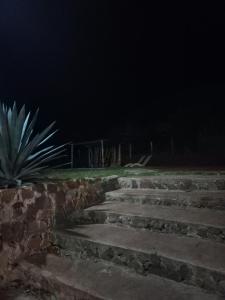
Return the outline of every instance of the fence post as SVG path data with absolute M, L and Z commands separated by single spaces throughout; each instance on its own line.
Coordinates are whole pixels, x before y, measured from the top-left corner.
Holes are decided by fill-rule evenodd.
M 71 170 L 74 166 L 74 145 L 75 144 L 71 143 Z
M 88 166 L 90 169 L 91 165 L 91 150 L 89 146 L 88 148 Z
M 152 157 L 153 153 L 153 143 L 154 142 L 150 141 L 150 154 Z
M 129 158 L 131 162 L 132 156 L 132 144 L 130 142 L 129 147 Z
M 170 142 L 170 146 L 172 157 L 174 155 L 175 151 L 174 144 L 174 140 L 172 136 L 171 135 Z
M 118 149 L 118 165 L 121 166 L 121 144 L 119 144 Z
M 102 139 L 101 142 L 101 146 L 102 160 L 102 166 L 104 169 L 104 143 Z

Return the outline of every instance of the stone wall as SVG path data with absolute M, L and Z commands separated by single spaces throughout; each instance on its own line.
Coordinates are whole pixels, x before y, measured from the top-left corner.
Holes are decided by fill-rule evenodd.
M 107 177 L 109 178 L 97 179 L 75 180 L 72 181 L 41 183 L 20 188 L 0 190 L 0 285 L 4 285 L 7 281 L 11 271 L 22 258 L 42 252 L 50 252 L 54 249 L 53 229 L 59 223 L 61 226 L 66 219 L 76 210 L 85 208 L 104 201 L 104 192 L 118 188 L 117 177 Z

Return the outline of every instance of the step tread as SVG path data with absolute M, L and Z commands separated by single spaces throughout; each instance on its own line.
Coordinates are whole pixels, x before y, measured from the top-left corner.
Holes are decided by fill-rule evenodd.
M 159 255 L 180 261 L 185 263 L 189 263 L 198 266 L 225 273 L 225 245 L 221 243 L 180 236 L 173 234 L 166 234 L 131 228 L 117 226 L 109 224 L 93 224 L 89 225 L 83 225 L 73 228 L 60 231 L 59 234 L 68 235 L 72 238 L 84 239 L 102 244 L 109 245 L 113 247 L 119 247 L 149 254 L 157 253 Z
M 179 283 L 153 275 L 146 277 L 133 273 L 126 269 L 103 261 L 83 260 L 77 260 L 72 263 L 69 260 L 51 255 L 47 255 L 46 264 L 40 268 L 24 261 L 21 267 L 25 270 L 24 271 L 28 270 L 36 274 L 42 274 L 42 276 L 46 276 L 48 281 L 50 277 L 62 282 L 63 286 L 72 286 L 80 290 L 89 291 L 87 292 L 102 299 L 115 300 L 121 299 L 126 300 L 144 300 L 149 299 L 150 294 L 152 299 L 157 300 L 222 300 L 222 297 L 207 293 L 198 288 Z
M 125 177 L 121 176 L 120 178 L 139 179 L 189 179 L 193 180 L 197 179 L 203 180 L 207 179 L 212 179 L 216 180 L 221 179 L 225 179 L 225 175 L 217 174 L 203 174 L 205 175 L 199 174 L 165 174 L 161 175 L 138 176 L 133 176 Z
M 154 195 L 152 196 L 163 195 L 173 196 L 171 195 L 177 196 L 181 195 L 182 196 L 204 196 L 208 198 L 213 196 L 225 198 L 225 193 L 224 191 L 214 190 L 193 190 L 189 191 L 179 190 L 159 189 L 144 188 L 140 189 L 128 188 L 122 188 L 117 190 L 111 191 L 106 193 L 106 195 L 117 196 L 122 195 L 145 196 L 149 196 Z
M 155 176 L 135 177 L 122 177 L 118 178 L 119 185 L 124 188 L 159 188 L 166 189 L 197 190 L 225 190 L 225 176 L 204 176 L 182 175 L 163 175 L 159 176 Z
M 160 219 L 172 221 L 177 222 L 193 224 L 202 225 L 207 225 L 215 227 L 219 227 L 225 230 L 225 211 L 213 210 L 206 208 L 191 208 L 193 207 L 185 208 L 155 205 L 137 204 L 134 203 L 132 204 L 120 202 L 108 201 L 100 205 L 94 206 L 85 210 L 88 211 L 102 211 L 108 213 L 115 213 L 121 215 L 126 215 L 143 217 L 148 217 L 154 219 Z

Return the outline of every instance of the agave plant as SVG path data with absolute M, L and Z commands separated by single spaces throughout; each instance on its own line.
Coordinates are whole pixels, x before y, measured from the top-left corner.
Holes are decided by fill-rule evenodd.
M 18 112 L 15 102 L 12 107 L 10 107 L 0 102 L 0 186 L 14 186 L 19 185 L 24 181 L 30 180 L 40 174 L 42 170 L 49 167 L 45 164 L 59 157 L 64 150 L 64 145 L 58 146 L 46 146 L 45 144 L 58 130 L 52 130 L 56 122 L 51 123 L 48 127 L 39 133 L 34 134 L 34 128 L 38 115 L 39 110 L 38 109 L 32 117 L 30 112 L 26 114 L 24 105 Z

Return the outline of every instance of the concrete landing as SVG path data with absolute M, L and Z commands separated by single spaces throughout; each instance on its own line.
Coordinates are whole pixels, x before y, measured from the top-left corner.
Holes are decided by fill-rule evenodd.
M 64 258 L 59 258 L 52 255 L 48 255 L 45 264 L 39 267 L 24 261 L 20 267 L 20 272 L 26 276 L 27 273 L 32 274 L 32 279 L 37 286 L 39 281 L 43 283 L 50 289 L 57 300 L 72 300 L 76 299 L 89 300 L 99 299 L 110 300 L 146 300 L 150 299 L 155 300 L 222 300 L 222 297 L 210 294 L 198 288 L 189 286 L 153 275 L 145 277 L 132 273 L 128 269 L 113 265 L 103 261 L 77 260 L 71 265 L 71 261 Z M 30 276 L 26 279 L 30 280 Z

